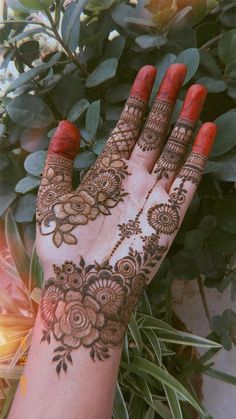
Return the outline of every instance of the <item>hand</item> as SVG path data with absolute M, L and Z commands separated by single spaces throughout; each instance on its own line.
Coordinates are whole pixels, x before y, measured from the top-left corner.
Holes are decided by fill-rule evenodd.
M 44 328 L 42 339 L 50 342 L 53 337 L 59 345 L 54 351 L 54 359 L 58 375 L 62 367 L 67 371 L 67 363 L 72 361 L 71 352 L 81 346 L 89 349 L 92 359 L 106 359 L 112 348 L 121 346 L 130 316 L 138 303 L 140 296 L 159 268 L 177 233 L 202 175 L 206 160 L 215 138 L 216 128 L 212 123 L 202 124 L 189 155 L 188 153 L 195 125 L 198 120 L 206 95 L 205 87 L 196 84 L 189 88 L 180 115 L 170 136 L 166 142 L 172 111 L 186 74 L 186 67 L 181 64 L 173 64 L 167 71 L 151 110 L 144 124 L 147 105 L 156 74 L 155 67 L 145 66 L 139 71 L 118 124 L 111 134 L 102 153 L 76 190 L 72 189 L 72 173 L 73 161 L 79 149 L 79 130 L 67 120 L 61 122 L 50 144 L 37 201 L 37 250 L 45 271 L 45 282 L 40 307 Z

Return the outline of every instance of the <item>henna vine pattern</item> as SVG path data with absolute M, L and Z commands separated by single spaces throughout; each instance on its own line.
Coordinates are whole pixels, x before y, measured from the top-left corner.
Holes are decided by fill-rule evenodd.
M 143 131 L 138 139 L 137 144 L 141 149 L 143 151 L 149 151 L 157 149 L 161 146 L 164 140 L 168 126 L 169 121 L 171 113 L 173 106 L 171 103 L 165 102 L 161 100 L 156 99 L 153 104 L 153 107 Z
M 68 260 L 61 266 L 54 265 L 54 275 L 45 282 L 40 305 L 40 311 L 44 326 L 41 342 L 46 341 L 50 344 L 52 336 L 60 345 L 54 349 L 54 355 L 52 361 L 57 363 L 56 368 L 58 376 L 62 368 L 66 373 L 68 366 L 68 361 L 72 363 L 71 352 L 80 347 L 89 348 L 91 359 L 104 360 L 110 356 L 109 349 L 121 346 L 130 317 L 148 283 L 148 277 L 150 270 L 166 251 L 166 247 L 156 246 L 155 253 L 150 254 L 146 248 L 142 255 L 130 248 L 128 256 L 117 261 L 114 267 L 107 263 L 103 264 L 85 265 L 85 260 L 81 258 L 78 266 Z

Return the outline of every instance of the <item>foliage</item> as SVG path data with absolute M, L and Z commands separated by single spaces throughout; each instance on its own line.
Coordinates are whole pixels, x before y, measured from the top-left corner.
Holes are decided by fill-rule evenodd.
M 64 7 L 61 0 L 8 0 L 4 10 L 5 23 L 0 33 L 1 52 L 4 58 L 1 68 L 6 70 L 11 62 L 19 74 L 2 94 L 0 100 L 0 215 L 3 219 L 7 209 L 10 205 L 24 241 L 34 233 L 34 211 L 35 199 L 49 141 L 59 120 L 67 118 L 80 127 L 82 136 L 81 149 L 74 163 L 74 184 L 77 185 L 101 151 L 107 137 L 117 121 L 137 71 L 145 64 L 157 65 L 158 72 L 150 104 L 166 69 L 172 62 L 184 62 L 189 68 L 171 123 L 176 121 L 187 87 L 194 82 L 205 84 L 210 92 L 199 125 L 206 120 L 216 121 L 218 128 L 217 139 L 200 186 L 182 227 L 160 272 L 150 288 L 149 297 L 131 322 L 129 338 L 126 342 L 117 395 L 115 418 L 133 418 L 154 417 L 154 411 L 158 410 L 160 417 L 188 417 L 185 411 L 182 388 L 177 389 L 170 386 L 170 374 L 188 387 L 188 382 L 184 381 L 185 371 L 206 371 L 207 355 L 187 366 L 187 361 L 175 351 L 176 338 L 186 343 L 186 337 L 171 329 L 171 283 L 175 277 L 186 280 L 196 280 L 204 287 L 212 287 L 221 292 L 230 286 L 233 299 L 236 295 L 235 268 L 233 258 L 236 246 L 236 198 L 234 185 L 236 181 L 236 125 L 235 121 L 236 103 L 236 0 L 170 0 L 164 2 L 156 0 L 140 0 L 136 6 L 132 1 L 110 0 L 78 0 Z M 227 311 L 213 319 L 212 339 L 219 340 L 228 350 L 235 342 L 235 332 L 236 318 L 234 313 Z M 143 328 L 143 314 L 169 320 L 162 327 Z M 213 370 L 208 374 L 222 379 L 222 375 Z M 46 36 L 48 47 L 48 53 L 43 42 Z M 55 47 L 49 48 L 51 40 Z

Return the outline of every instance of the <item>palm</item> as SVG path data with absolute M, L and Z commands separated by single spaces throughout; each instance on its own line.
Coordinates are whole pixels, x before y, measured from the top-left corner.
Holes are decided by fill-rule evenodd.
M 189 156 L 187 154 L 194 126 L 199 116 L 206 92 L 202 86 L 193 86 L 188 92 L 179 118 L 174 129 L 164 147 L 172 110 L 187 69 L 181 65 L 175 65 L 167 72 L 151 111 L 143 127 L 145 113 L 156 70 L 149 66 L 143 68 L 138 75 L 118 124 L 111 134 L 103 151 L 95 164 L 86 175 L 75 192 L 71 187 L 73 159 L 77 152 L 79 135 L 77 128 L 68 122 L 61 123 L 51 143 L 38 196 L 37 209 L 37 250 L 44 266 L 46 278 L 41 303 L 41 312 L 45 327 L 42 339 L 50 343 L 51 333 L 61 345 L 53 351 L 58 353 L 52 360 L 58 361 L 57 370 L 59 375 L 66 356 L 72 363 L 70 352 L 74 349 L 83 346 L 90 349 L 90 356 L 100 360 L 109 357 L 109 348 L 120 346 L 131 314 L 137 304 L 142 293 L 156 272 L 176 235 L 201 176 L 208 152 L 215 136 L 215 126 L 205 123 L 199 133 Z

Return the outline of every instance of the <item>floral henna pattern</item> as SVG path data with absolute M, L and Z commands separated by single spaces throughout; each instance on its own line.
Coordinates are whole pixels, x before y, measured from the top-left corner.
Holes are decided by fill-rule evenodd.
M 165 138 L 166 132 L 168 128 L 171 113 L 173 106 L 173 104 L 156 99 L 153 104 L 153 107 L 143 131 L 138 139 L 137 144 L 141 149 L 143 151 L 149 151 L 158 149 L 162 144 Z
M 178 122 L 173 130 L 169 139 L 167 142 L 163 152 L 158 161 L 158 165 L 154 170 L 158 180 L 164 177 L 168 179 L 170 173 L 177 173 L 184 161 L 193 132 L 193 125 L 188 121 L 179 118 Z
M 114 267 L 106 263 L 100 265 L 96 263 L 86 266 L 82 256 L 78 266 L 68 260 L 61 266 L 54 265 L 54 276 L 45 281 L 40 306 L 40 311 L 44 326 L 41 341 L 46 341 L 50 344 L 52 336 L 59 344 L 54 350 L 52 361 L 56 363 L 56 370 L 59 376 L 62 369 L 66 372 L 68 367 L 68 362 L 73 363 L 71 352 L 80 347 L 89 348 L 91 359 L 104 360 L 110 356 L 109 352 L 111 348 L 119 347 L 122 343 L 130 317 L 148 283 L 150 270 L 166 251 L 165 247 L 155 246 L 155 254 L 145 249 L 142 255 L 130 248 L 128 256 L 117 261 Z
M 126 164 L 119 154 L 112 153 L 109 149 L 104 151 L 96 163 L 82 181 L 78 192 L 65 193 L 71 189 L 70 183 L 71 179 L 69 175 L 70 173 L 72 162 L 57 155 L 49 154 L 50 163 L 55 168 L 49 167 L 43 178 L 37 200 L 37 223 L 42 235 L 52 235 L 54 244 L 58 247 L 63 243 L 72 244 L 77 244 L 77 238 L 71 232 L 76 226 L 86 224 L 91 220 L 95 220 L 99 214 L 107 215 L 111 214 L 111 209 L 121 202 L 126 194 L 122 187 L 122 181 L 128 173 Z M 68 163 L 68 176 L 65 170 Z

